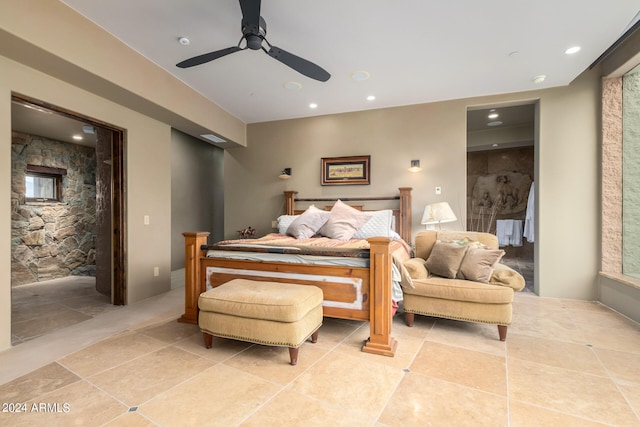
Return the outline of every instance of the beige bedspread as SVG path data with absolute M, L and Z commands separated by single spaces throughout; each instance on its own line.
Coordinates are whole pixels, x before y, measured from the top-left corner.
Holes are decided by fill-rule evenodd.
M 226 249 L 251 251 L 262 248 L 266 251 L 273 250 L 282 250 L 283 254 L 288 249 L 295 253 L 313 255 L 368 257 L 369 242 L 365 239 L 353 239 L 344 241 L 322 237 L 315 237 L 307 239 L 297 239 L 291 236 L 274 233 L 255 239 L 238 239 L 221 241 L 207 248 L 222 250 Z M 399 282 L 401 286 L 413 288 L 410 276 L 404 267 L 403 262 L 411 258 L 411 250 L 408 244 L 402 240 L 392 239 L 390 243 L 390 249 L 393 261 L 395 272 L 400 277 L 394 277 L 394 281 Z

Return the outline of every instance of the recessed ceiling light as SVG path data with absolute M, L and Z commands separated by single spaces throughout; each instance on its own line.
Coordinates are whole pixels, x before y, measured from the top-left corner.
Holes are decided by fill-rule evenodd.
M 185 46 L 190 44 L 190 40 L 188 38 L 184 37 L 180 37 L 178 40 L 181 45 L 185 45 Z
M 487 126 L 498 126 L 503 124 L 503 122 L 501 121 L 493 121 L 488 123 L 487 122 Z
M 494 112 L 493 112 L 487 116 L 489 117 L 487 118 L 491 119 L 495 119 L 499 117 L 499 114 Z
M 352 80 L 357 81 L 362 81 L 366 80 L 370 78 L 370 74 L 368 71 L 362 70 L 358 70 L 360 71 L 356 71 L 352 72 L 350 76 Z
M 290 82 L 285 82 L 283 85 L 284 88 L 288 90 L 299 90 L 303 87 L 302 86 L 299 82 L 292 81 L 288 81 Z
M 546 77 L 546 75 L 539 75 L 533 78 L 533 82 L 536 84 L 539 84 L 545 81 Z
M 79 140 L 78 141 L 83 139 L 84 138 L 80 135 L 74 135 L 71 137 L 75 140 Z
M 581 50 L 581 47 L 579 46 L 574 46 L 565 50 L 565 54 L 572 55 L 570 54 L 574 54 Z
M 377 98 L 373 95 L 368 95 L 366 99 L 369 101 L 372 101 L 376 99 Z
M 310 103 L 309 106 L 309 108 L 314 109 L 318 107 L 318 104 L 314 103 Z

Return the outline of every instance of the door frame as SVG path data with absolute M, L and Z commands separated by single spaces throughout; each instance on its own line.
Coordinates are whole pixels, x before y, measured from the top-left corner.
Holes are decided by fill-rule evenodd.
M 46 109 L 60 115 L 106 129 L 111 132 L 112 184 L 112 240 L 111 245 L 112 261 L 112 289 L 111 302 L 115 305 L 126 305 L 127 301 L 126 258 L 127 253 L 126 240 L 127 221 L 126 212 L 126 145 L 125 130 L 117 126 L 25 95 L 12 92 L 12 100 Z

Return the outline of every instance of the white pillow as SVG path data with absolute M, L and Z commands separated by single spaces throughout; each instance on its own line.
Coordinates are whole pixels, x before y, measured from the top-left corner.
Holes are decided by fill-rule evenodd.
M 290 235 L 298 239 L 307 239 L 313 237 L 327 221 L 330 215 L 330 212 L 319 209 L 312 205 L 308 209 L 292 222 L 286 231 L 286 235 Z
M 288 228 L 295 219 L 301 215 L 282 215 L 277 218 L 278 229 L 278 233 L 284 235 L 285 235 Z
M 378 210 L 380 211 L 367 212 L 373 215 L 371 219 L 360 228 L 356 232 L 353 236 L 353 238 L 357 238 L 364 239 L 372 237 L 394 237 L 395 232 L 393 232 L 392 227 L 394 217 L 392 210 Z

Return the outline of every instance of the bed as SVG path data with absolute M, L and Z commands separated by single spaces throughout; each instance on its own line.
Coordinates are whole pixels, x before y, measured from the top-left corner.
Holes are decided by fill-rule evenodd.
M 392 317 L 395 311 L 394 296 L 402 279 L 399 269 L 402 261 L 410 256 L 411 226 L 411 188 L 402 187 L 396 196 L 329 199 L 325 198 L 298 198 L 295 191 L 284 191 L 285 214 L 279 218 L 279 231 L 256 239 L 241 239 L 207 244 L 208 232 L 185 232 L 185 312 L 178 321 L 197 324 L 199 295 L 209 289 L 236 278 L 320 286 L 324 293 L 323 316 L 366 321 L 370 323 L 370 336 L 363 346 L 362 351 L 394 357 L 397 343 L 391 334 Z M 370 216 L 380 217 L 389 210 L 396 230 L 381 236 L 364 233 L 365 237 L 341 241 L 325 238 L 295 238 L 284 235 L 284 229 L 298 218 L 308 214 L 313 208 L 316 215 L 322 209 L 327 215 L 337 212 L 340 204 L 346 204 Z M 363 206 L 382 202 L 397 204 L 393 209 L 370 210 Z M 316 209 L 316 204 L 331 203 Z M 307 208 L 298 208 L 311 203 Z

